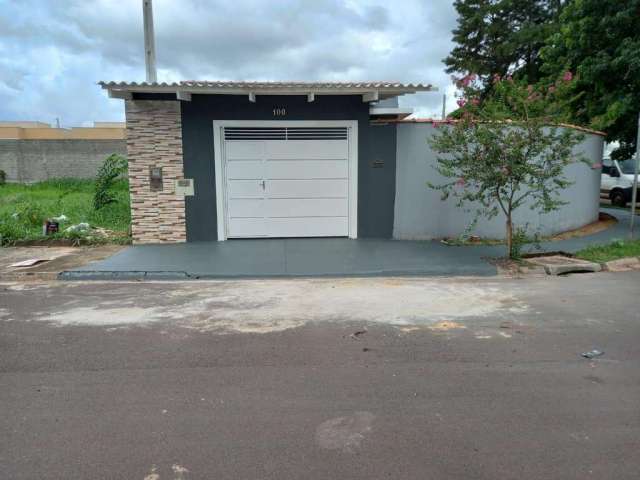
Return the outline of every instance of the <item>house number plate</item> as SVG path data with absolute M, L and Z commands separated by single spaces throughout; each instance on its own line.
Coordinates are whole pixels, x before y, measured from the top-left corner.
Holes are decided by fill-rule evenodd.
M 275 117 L 279 117 L 286 116 L 286 109 L 284 108 L 277 107 L 273 109 L 273 116 Z

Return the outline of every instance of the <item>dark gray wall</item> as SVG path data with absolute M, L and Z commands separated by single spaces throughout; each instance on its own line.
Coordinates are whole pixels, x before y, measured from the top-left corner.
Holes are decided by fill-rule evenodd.
M 213 132 L 213 120 L 358 120 L 358 221 L 358 237 L 392 237 L 395 189 L 396 126 L 369 126 L 369 104 L 363 102 L 361 96 L 317 96 L 314 102 L 308 103 L 306 96 L 258 96 L 256 102 L 252 104 L 245 95 L 193 95 L 191 102 L 182 102 L 182 116 L 184 171 L 185 178 L 194 178 L 195 196 L 186 198 L 187 241 L 217 240 L 217 232 Z M 286 116 L 274 118 L 272 110 L 277 107 L 286 109 Z
M 76 178 L 93 178 L 104 161 L 106 157 L 113 153 L 118 153 L 126 156 L 126 140 L 80 139 L 54 139 L 40 140 L 0 139 L 0 169 L 5 171 L 9 182 L 31 183 L 49 179 L 69 177 Z

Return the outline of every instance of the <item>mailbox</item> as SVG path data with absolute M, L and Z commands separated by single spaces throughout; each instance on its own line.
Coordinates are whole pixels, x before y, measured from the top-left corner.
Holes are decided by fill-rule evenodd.
M 163 180 L 162 167 L 149 167 L 149 179 L 150 187 L 151 191 L 163 191 Z

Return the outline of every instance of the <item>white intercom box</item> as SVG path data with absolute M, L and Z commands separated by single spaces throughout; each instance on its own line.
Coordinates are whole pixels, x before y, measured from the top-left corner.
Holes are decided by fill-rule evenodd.
M 179 179 L 175 181 L 175 191 L 176 195 L 189 196 L 194 196 L 194 184 L 193 179 Z

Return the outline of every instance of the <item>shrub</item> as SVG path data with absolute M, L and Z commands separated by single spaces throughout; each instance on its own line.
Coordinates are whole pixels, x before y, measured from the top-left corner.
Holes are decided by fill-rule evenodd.
M 95 189 L 93 204 L 96 211 L 115 201 L 116 197 L 111 189 L 119 178 L 127 172 L 127 159 L 117 154 L 113 154 L 106 158 L 103 164 L 100 168 L 97 175 Z
M 6 173 L 4 170 L 0 169 L 0 185 L 4 185 L 6 182 Z
M 0 246 L 11 245 L 18 240 L 28 236 L 29 232 L 28 228 L 21 224 L 13 218 L 4 216 L 0 220 Z
M 45 214 L 39 204 L 32 202 L 19 204 L 12 217 L 24 225 L 35 227 L 42 226 L 45 219 Z

